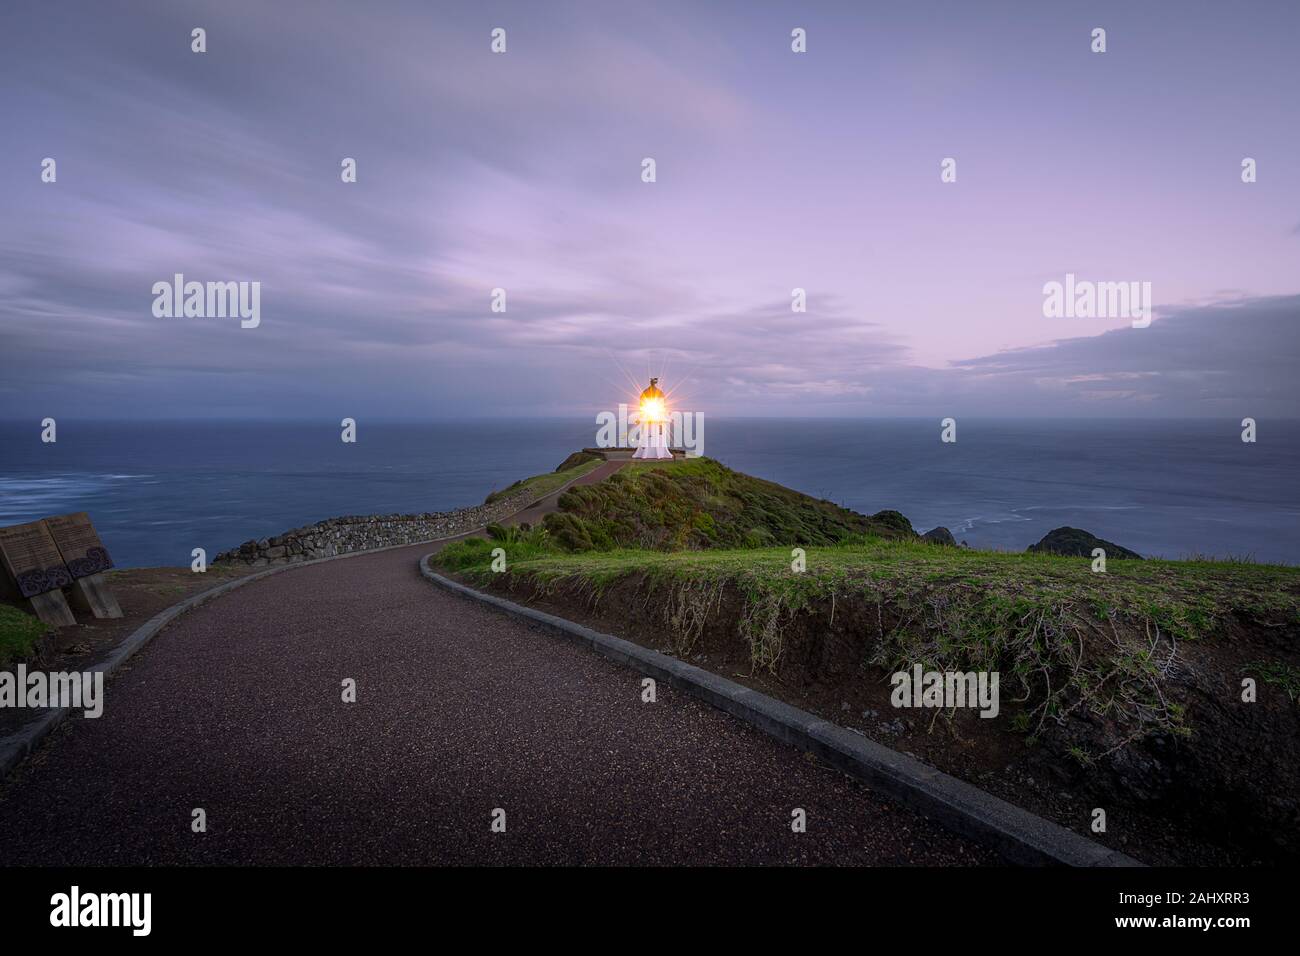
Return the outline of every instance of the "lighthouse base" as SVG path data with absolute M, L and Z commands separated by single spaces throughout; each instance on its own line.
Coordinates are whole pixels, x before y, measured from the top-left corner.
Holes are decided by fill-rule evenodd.
M 672 452 L 665 448 L 654 448 L 640 447 L 633 453 L 632 458 L 638 460 L 668 460 L 673 458 Z
M 632 457 L 639 460 L 671 460 L 673 456 L 666 439 L 666 427 L 662 424 L 648 424 L 642 427 L 639 446 Z

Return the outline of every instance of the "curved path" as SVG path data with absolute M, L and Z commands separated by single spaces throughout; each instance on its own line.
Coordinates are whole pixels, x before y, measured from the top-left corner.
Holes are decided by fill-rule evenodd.
M 558 498 L 571 487 L 596 483 L 605 479 L 629 463 L 624 460 L 605 461 L 589 472 L 567 483 L 562 487 L 535 502 L 527 508 L 504 520 L 506 524 L 525 524 L 536 525 L 549 513 L 558 510 Z
M 639 675 L 548 633 L 430 585 L 418 576 L 417 560 L 433 548 L 426 544 L 300 568 L 252 583 L 180 617 L 107 684 L 104 716 L 67 721 L 0 791 L 0 864 L 351 864 L 990 863 L 991 854 L 873 793 L 849 778 L 674 689 L 660 684 L 657 703 L 642 704 Z M 791 810 L 807 812 L 807 833 L 791 832 Z M 506 833 L 490 832 L 493 809 L 505 809 Z M 358 700 L 342 703 L 341 681 L 356 680 Z M 206 811 L 207 833 L 191 830 L 193 808 Z

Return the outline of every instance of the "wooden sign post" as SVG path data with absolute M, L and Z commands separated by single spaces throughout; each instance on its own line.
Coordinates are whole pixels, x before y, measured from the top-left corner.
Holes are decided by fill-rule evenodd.
M 107 587 L 103 572 L 113 567 L 113 563 L 97 534 L 86 512 L 48 518 L 44 521 L 73 580 L 73 598 L 88 607 L 96 618 L 121 618 L 123 614 L 117 601 Z
M 72 577 L 50 532 L 43 522 L 38 521 L 0 529 L 0 561 L 17 587 L 19 595 L 29 601 L 35 614 L 47 624 L 60 627 L 74 625 L 76 621 L 61 589 L 72 583 Z

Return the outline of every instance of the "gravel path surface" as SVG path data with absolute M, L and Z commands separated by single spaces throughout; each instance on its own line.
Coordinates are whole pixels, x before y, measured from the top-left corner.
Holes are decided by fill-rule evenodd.
M 429 585 L 419 577 L 416 561 L 432 547 L 421 545 L 288 571 L 245 586 L 178 619 L 107 685 L 104 716 L 69 720 L 0 790 L 0 864 L 720 864 L 745 863 L 964 864 L 997 862 L 988 852 L 871 793 L 860 784 L 681 692 L 660 684 L 656 704 L 642 703 L 640 675 L 552 635 Z M 807 833 L 791 832 L 792 809 L 807 813 Z M 193 808 L 206 810 L 207 833 L 191 830 Z M 490 832 L 494 808 L 505 809 L 506 832 Z M 342 681 L 356 680 L 357 702 L 342 702 Z

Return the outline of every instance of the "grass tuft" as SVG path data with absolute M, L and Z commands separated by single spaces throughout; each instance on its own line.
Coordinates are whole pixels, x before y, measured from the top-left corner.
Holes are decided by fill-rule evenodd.
M 37 618 L 9 605 L 0 604 L 0 665 L 26 660 L 30 657 L 37 642 L 50 628 Z

